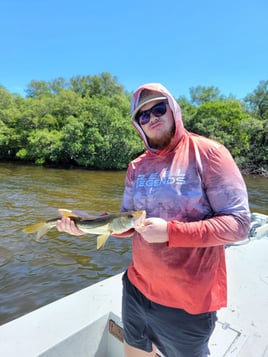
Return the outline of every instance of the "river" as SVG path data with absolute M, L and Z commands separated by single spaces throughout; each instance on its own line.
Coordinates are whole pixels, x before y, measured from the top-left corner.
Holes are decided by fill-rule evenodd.
M 131 260 L 131 241 L 127 239 L 118 239 L 110 237 L 104 248 L 97 252 L 96 245 L 96 239 L 86 236 L 76 237 L 54 230 L 38 242 L 33 235 L 27 235 L 22 231 L 27 225 L 57 216 L 57 208 L 79 209 L 94 214 L 104 212 L 119 212 L 124 185 L 125 172 L 95 171 L 76 169 L 51 169 L 33 166 L 0 163 L 0 185 L 1 215 L 0 227 L 1 231 L 0 250 L 0 325 L 44 305 L 90 285 L 94 283 L 123 271 Z M 246 176 L 245 180 L 247 185 L 251 210 L 257 212 L 268 214 L 268 180 L 262 177 Z

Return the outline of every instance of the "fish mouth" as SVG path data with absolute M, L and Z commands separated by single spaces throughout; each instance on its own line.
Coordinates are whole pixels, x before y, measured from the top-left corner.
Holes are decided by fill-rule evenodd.
M 141 226 L 145 225 L 144 224 L 144 223 L 146 216 L 146 211 L 144 210 L 139 210 L 141 211 L 137 211 L 133 212 L 134 223 L 134 227 Z

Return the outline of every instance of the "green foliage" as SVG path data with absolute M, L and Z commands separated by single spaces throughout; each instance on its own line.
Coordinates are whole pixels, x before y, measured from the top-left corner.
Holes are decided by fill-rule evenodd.
M 242 123 L 244 119 L 246 119 L 248 115 L 242 111 L 240 102 L 232 100 L 225 101 L 216 101 L 206 102 L 201 105 L 200 106 L 190 122 L 191 130 L 202 135 L 207 136 L 224 143 L 236 158 L 241 152 L 246 152 L 249 147 L 249 137 L 246 131 L 244 131 Z
M 98 76 L 79 76 L 71 78 L 69 82 L 62 78 L 58 78 L 50 82 L 32 80 L 26 90 L 26 97 L 10 94 L 4 87 L 0 87 L 0 160 L 21 160 L 41 165 L 47 164 L 58 165 L 76 165 L 88 168 L 101 169 L 125 169 L 129 161 L 135 157 L 144 150 L 144 145 L 131 125 L 129 112 L 130 104 L 130 94 L 108 73 L 103 73 Z M 226 145 L 230 150 L 241 168 L 250 167 L 254 168 L 259 167 L 267 168 L 268 154 L 267 81 L 262 81 L 252 94 L 247 95 L 244 102 L 222 96 L 216 87 L 204 87 L 200 86 L 190 89 L 191 100 L 183 96 L 178 98 L 181 108 L 185 127 L 190 131 L 216 139 Z
M 61 133 L 55 130 L 51 131 L 45 128 L 46 129 L 39 129 L 31 131 L 28 137 L 27 147 L 19 150 L 16 155 L 18 159 L 19 158 L 24 160 L 31 161 L 37 164 L 43 164 L 47 162 L 51 162 L 55 157 L 54 153 L 57 148 L 57 144 L 61 137 Z
M 258 87 L 254 90 L 252 94 L 248 94 L 244 99 L 247 104 L 248 102 L 249 110 L 251 111 L 252 115 L 260 119 L 264 120 L 268 120 L 268 81 L 260 81 Z
M 109 97 L 118 94 L 120 95 L 123 94 L 123 87 L 117 83 L 116 78 L 111 76 L 109 73 L 103 73 L 99 76 L 77 76 L 70 79 L 71 89 L 82 97 Z
M 217 101 L 223 99 L 223 96 L 220 95 L 220 92 L 218 88 L 213 86 L 206 87 L 202 86 L 199 86 L 195 87 L 191 87 L 189 91 L 190 91 L 191 100 L 193 104 L 200 105 L 207 102 L 213 101 Z
M 80 108 L 79 123 L 74 120 L 68 122 L 63 128 L 64 134 L 62 142 L 63 151 L 68 152 L 71 159 L 75 161 L 78 165 L 103 169 L 120 169 L 125 168 L 129 160 L 134 157 L 141 145 L 137 145 L 133 139 L 133 131 L 129 117 L 122 116 L 122 111 L 117 104 L 111 105 L 111 98 L 104 97 L 100 98 L 88 98 L 84 100 Z M 130 103 L 121 101 L 121 105 L 129 106 Z

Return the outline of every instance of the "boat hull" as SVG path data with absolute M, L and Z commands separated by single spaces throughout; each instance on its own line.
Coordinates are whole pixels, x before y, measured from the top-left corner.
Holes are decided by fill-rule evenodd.
M 17 357 L 94 357 L 124 357 L 123 340 L 123 328 L 121 317 L 122 273 L 114 276 L 45 306 L 8 323 L 0 327 L 0 356 Z M 258 217 L 262 219 L 262 224 L 254 232 L 254 236 L 239 245 L 229 246 L 226 250 L 227 273 L 228 279 L 228 307 L 219 311 L 215 330 L 209 344 L 212 357 L 268 357 L 268 323 L 267 319 L 268 311 L 268 261 L 267 257 L 268 247 L 268 216 Z

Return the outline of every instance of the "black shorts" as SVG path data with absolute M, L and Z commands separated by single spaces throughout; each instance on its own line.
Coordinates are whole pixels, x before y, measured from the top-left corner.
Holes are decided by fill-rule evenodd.
M 122 317 L 124 329 L 124 336 L 125 340 L 129 345 L 148 352 L 152 352 L 152 344 L 154 344 L 165 357 L 204 357 L 209 355 L 208 342 L 211 335 L 215 327 L 215 323 L 217 319 L 216 312 L 211 312 L 193 315 L 181 309 L 167 307 L 153 302 L 147 299 L 129 280 L 126 272 L 123 276 L 123 289 L 122 312 Z

